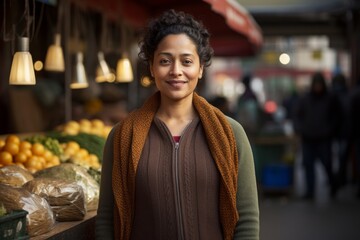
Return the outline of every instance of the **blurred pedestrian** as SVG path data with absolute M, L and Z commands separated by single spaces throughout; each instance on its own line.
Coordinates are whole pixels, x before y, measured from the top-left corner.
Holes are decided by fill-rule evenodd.
M 292 89 L 290 93 L 283 99 L 282 104 L 286 112 L 285 113 L 285 119 L 290 121 L 293 122 L 294 114 L 294 109 L 296 105 L 299 98 L 299 95 L 296 89 Z
M 338 107 L 339 105 L 335 98 L 328 91 L 324 77 L 321 72 L 316 72 L 312 77 L 310 91 L 299 99 L 294 118 L 294 124 L 295 130 L 301 138 L 301 142 L 303 163 L 305 169 L 306 189 L 305 198 L 312 199 L 315 197 L 315 182 L 316 178 L 315 173 L 315 166 L 316 160 L 320 160 L 325 169 L 330 187 L 330 196 L 335 198 L 337 187 L 333 171 L 332 160 L 332 140 L 338 126 Z
M 346 81 L 346 77 L 342 73 L 338 73 L 333 76 L 331 84 L 331 92 L 340 104 L 339 111 L 337 115 L 339 119 L 339 126 L 336 130 L 335 135 L 334 142 L 336 153 L 336 157 L 338 161 L 338 165 L 337 178 L 338 186 L 344 186 L 347 182 L 347 170 L 349 161 L 351 145 L 351 138 L 350 140 L 351 132 L 351 128 L 350 105 L 350 96 Z
M 114 127 L 107 140 L 103 156 L 99 206 L 96 223 L 96 238 L 100 240 L 113 239 L 121 240 L 194 239 L 223 239 L 227 240 L 238 239 L 259 239 L 259 213 L 254 163 L 251 148 L 245 132 L 238 122 L 225 115 L 195 92 L 196 88 L 205 68 L 209 66 L 213 51 L 209 44 L 209 34 L 202 24 L 190 15 L 172 10 L 168 10 L 158 18 L 151 21 L 140 44 L 140 52 L 139 57 L 147 63 L 158 90 L 143 105 Z
M 233 118 L 235 117 L 233 112 L 232 112 L 230 108 L 230 104 L 227 98 L 223 96 L 217 96 L 215 97 L 209 101 L 209 103 L 218 108 L 226 115 Z
M 355 154 L 355 169 L 357 188 L 357 195 L 360 199 L 360 79 L 359 79 L 356 87 L 353 91 L 353 92 L 351 96 L 351 103 L 350 107 L 352 123 L 352 138 L 354 142 Z
M 257 96 L 253 90 L 251 86 L 252 81 L 253 77 L 252 74 L 245 74 L 242 78 L 242 82 L 245 89 L 243 94 L 239 98 L 237 103 L 236 112 L 236 118 L 242 125 L 249 136 L 252 137 L 256 135 L 259 132 L 261 123 L 262 113 Z

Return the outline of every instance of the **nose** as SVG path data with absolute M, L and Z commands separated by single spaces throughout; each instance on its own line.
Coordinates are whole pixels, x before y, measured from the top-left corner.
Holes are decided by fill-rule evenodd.
M 181 76 L 182 74 L 181 67 L 181 63 L 178 61 L 174 61 L 171 67 L 170 74 L 170 75 L 175 76 Z

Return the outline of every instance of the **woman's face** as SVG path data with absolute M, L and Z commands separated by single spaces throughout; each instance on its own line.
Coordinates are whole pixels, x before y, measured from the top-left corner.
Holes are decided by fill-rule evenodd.
M 154 54 L 154 58 L 150 68 L 151 73 L 155 80 L 155 83 L 163 98 L 167 98 L 169 100 L 176 101 L 191 97 L 198 83 L 198 79 L 202 77 L 203 67 L 200 63 L 199 56 L 197 52 L 196 47 L 192 40 L 185 34 L 172 34 L 163 38 Z

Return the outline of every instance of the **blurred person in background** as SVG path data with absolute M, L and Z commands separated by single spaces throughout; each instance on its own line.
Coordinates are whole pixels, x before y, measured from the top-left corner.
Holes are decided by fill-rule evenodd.
M 310 89 L 308 93 L 306 93 L 300 98 L 296 107 L 294 118 L 294 126 L 296 133 L 301 137 L 302 159 L 305 171 L 306 188 L 305 199 L 314 199 L 315 195 L 315 183 L 316 179 L 315 172 L 315 166 L 316 160 L 320 160 L 325 169 L 330 188 L 330 195 L 332 198 L 336 196 L 337 188 L 336 180 L 334 175 L 332 163 L 332 141 L 339 123 L 338 115 L 339 109 L 339 104 L 335 97 L 328 92 L 324 76 L 321 72 L 316 72 L 312 77 Z
M 195 92 L 196 88 L 205 68 L 209 66 L 213 51 L 209 44 L 209 34 L 203 25 L 186 13 L 169 10 L 158 18 L 151 21 L 140 44 L 139 57 L 147 63 L 158 91 L 147 100 L 142 107 L 130 113 L 128 117 L 117 124 L 107 138 L 103 156 L 99 206 L 96 221 L 96 239 L 102 240 L 111 239 L 133 240 L 180 239 L 238 239 L 259 240 L 259 211 L 254 163 L 250 145 L 242 126 L 232 118 L 228 117 Z
M 252 74 L 245 74 L 242 78 L 242 83 L 244 84 L 245 90 L 243 94 L 239 98 L 237 103 L 236 112 L 236 118 L 242 125 L 249 136 L 252 137 L 256 135 L 259 131 L 261 119 L 263 117 L 261 113 L 262 113 L 258 99 L 255 93 L 251 87 L 251 83 L 253 78 Z
M 360 79 L 358 79 L 357 85 L 353 92 L 351 96 L 351 103 L 350 107 L 352 123 L 352 138 L 354 141 L 355 165 L 356 169 L 355 174 L 356 174 L 357 192 L 357 197 L 360 198 Z
M 351 144 L 351 138 L 350 140 L 351 132 L 351 128 L 350 105 L 350 96 L 346 81 L 346 77 L 341 73 L 338 73 L 333 76 L 331 83 L 331 91 L 334 95 L 340 104 L 339 109 L 338 118 L 339 116 L 339 127 L 336 129 L 334 141 L 336 153 L 338 164 L 337 179 L 339 188 L 347 183 L 347 169 L 349 161 Z
M 227 98 L 223 96 L 217 96 L 215 97 L 209 101 L 209 103 L 218 108 L 226 115 L 233 118 L 235 117 L 233 112 L 230 109 L 230 104 Z
M 286 120 L 293 122 L 294 114 L 294 110 L 298 100 L 299 99 L 299 95 L 296 89 L 294 89 L 296 88 L 292 89 L 290 93 L 283 99 L 282 104 L 285 110 L 285 116 Z

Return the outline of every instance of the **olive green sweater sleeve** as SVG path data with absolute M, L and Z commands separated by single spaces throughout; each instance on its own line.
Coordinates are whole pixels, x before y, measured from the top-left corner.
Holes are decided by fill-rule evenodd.
M 248 138 L 242 126 L 238 122 L 231 118 L 228 119 L 233 129 L 237 145 L 239 161 L 238 174 L 237 199 L 237 208 L 239 215 L 239 220 L 236 226 L 234 234 L 234 239 L 239 240 L 259 240 L 259 213 L 258 196 L 254 162 L 252 151 Z
M 95 227 L 95 235 L 97 240 L 110 240 L 114 239 L 114 224 L 113 220 L 114 204 L 114 200 L 112 188 L 112 179 L 113 157 L 113 153 L 114 145 L 113 147 L 114 132 L 115 126 L 109 134 L 105 145 L 103 153 L 102 170 L 101 176 L 100 195 L 99 203 L 96 220 Z

